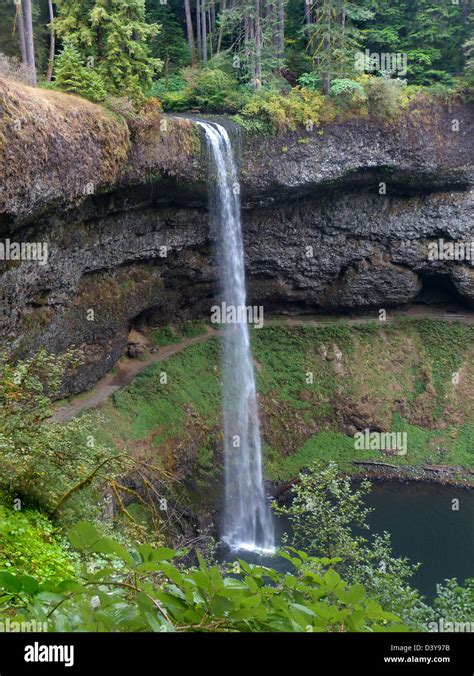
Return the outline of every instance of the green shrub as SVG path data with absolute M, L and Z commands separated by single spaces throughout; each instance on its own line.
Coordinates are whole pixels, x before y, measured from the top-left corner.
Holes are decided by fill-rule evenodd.
M 92 101 L 99 102 L 105 100 L 107 93 L 103 80 L 100 76 L 94 69 L 84 66 L 80 52 L 72 43 L 66 43 L 62 51 L 58 56 L 56 60 L 54 85 L 62 90 L 82 96 Z
M 186 68 L 183 72 L 183 76 L 187 84 L 188 95 L 193 105 L 201 109 L 206 110 L 220 112 L 227 109 L 227 101 L 228 97 L 233 95 L 237 83 L 228 73 L 221 69 L 209 67 L 207 68 Z
M 385 76 L 377 77 L 369 76 L 366 80 L 365 89 L 366 90 L 370 113 L 386 117 L 393 117 L 405 107 L 407 101 L 406 94 L 406 81 L 397 78 L 393 79 Z
M 300 86 L 315 90 L 319 89 L 321 86 L 321 77 L 314 72 L 305 72 L 299 77 L 297 81 Z
M 156 347 L 160 347 L 165 346 L 176 343 L 180 341 L 179 335 L 175 332 L 171 326 L 166 326 L 161 328 L 154 331 L 153 332 L 151 337 L 153 342 Z
M 152 94 L 160 99 L 165 109 L 179 112 L 194 108 L 204 111 L 213 112 L 236 112 L 246 103 L 250 95 L 246 87 L 239 87 L 233 75 L 215 65 L 210 65 L 206 67 L 189 67 L 182 70 L 181 75 L 171 76 L 166 82 L 163 78 L 153 85 Z
M 202 335 L 206 334 L 207 328 L 203 320 L 195 320 L 193 321 L 189 321 L 180 327 L 180 332 L 184 337 L 189 338 L 193 338 Z
M 255 117 L 246 117 L 239 113 L 233 117 L 233 120 L 246 131 L 247 135 L 252 136 L 256 136 L 267 135 L 275 132 L 272 127 L 268 125 L 268 123 Z
M 188 90 L 182 90 L 178 91 L 171 91 L 165 92 L 160 96 L 160 100 L 162 103 L 165 110 L 180 112 L 186 111 L 192 107 L 192 101 Z
M 91 429 L 86 416 L 72 420 L 64 424 L 49 420 L 52 414 L 51 397 L 58 396 L 66 368 L 76 367 L 80 362 L 72 351 L 57 357 L 40 350 L 35 356 L 12 365 L 6 355 L 0 354 L 0 490 L 11 497 L 20 497 L 25 503 L 39 505 L 48 513 L 62 508 L 67 496 L 68 509 L 72 504 L 78 511 L 73 518 L 78 519 L 85 509 L 89 516 L 97 510 L 91 495 L 88 502 L 81 504 L 81 489 L 91 491 L 97 480 L 95 469 L 116 455 L 91 439 Z
M 13 569 L 19 573 L 31 575 L 44 579 L 55 577 L 64 577 L 73 574 L 72 556 L 61 543 L 51 522 L 36 510 L 15 511 L 0 505 L 0 570 Z
M 334 79 L 331 84 L 330 93 L 331 96 L 342 97 L 348 99 L 352 99 L 356 98 L 365 99 L 366 95 L 365 89 L 361 83 L 350 79 Z
M 369 595 L 387 609 L 399 616 L 406 625 L 415 630 L 419 630 L 430 615 L 430 610 L 417 590 L 410 586 L 409 581 L 420 565 L 410 563 L 406 558 L 395 558 L 389 534 L 373 534 L 370 540 L 363 533 L 371 531 L 366 519 L 372 510 L 367 507 L 365 497 L 371 490 L 371 482 L 365 481 L 354 488 L 349 477 L 340 475 L 340 469 L 335 461 L 313 463 L 306 471 L 299 473 L 299 480 L 294 487 L 294 497 L 289 506 L 276 506 L 277 512 L 286 515 L 291 522 L 290 536 L 283 537 L 293 543 L 304 543 L 308 553 L 314 556 L 337 558 L 334 569 L 351 584 L 363 584 Z M 385 567 L 380 570 L 380 561 L 384 561 Z
M 167 78 L 161 78 L 153 83 L 150 93 L 150 95 L 161 99 L 163 95 L 169 92 L 178 92 L 184 89 L 186 85 L 186 81 L 184 79 L 181 75 L 172 75 Z
M 443 618 L 445 622 L 472 622 L 474 617 L 474 578 L 466 579 L 463 586 L 460 586 L 457 580 L 453 579 L 446 579 L 443 584 L 438 584 L 436 587 L 437 596 L 434 603 L 434 607 L 436 612 L 436 619 Z
M 443 104 L 448 105 L 459 93 L 459 89 L 455 87 L 439 82 L 433 84 L 426 89 L 427 94 L 438 99 L 440 99 Z M 418 89 L 421 93 L 422 88 L 418 86 Z
M 295 86 L 288 95 L 281 95 L 270 90 L 263 90 L 257 91 L 243 108 L 237 121 L 241 121 L 241 117 L 259 121 L 264 129 L 270 133 L 278 133 L 295 130 L 299 127 L 306 127 L 310 125 L 311 129 L 319 123 L 321 111 L 325 104 L 324 96 L 315 91 Z

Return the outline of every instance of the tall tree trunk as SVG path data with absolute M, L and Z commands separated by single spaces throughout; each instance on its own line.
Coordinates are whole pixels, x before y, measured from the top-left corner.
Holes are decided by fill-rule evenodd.
M 48 5 L 50 24 L 50 45 L 48 63 L 48 67 L 46 77 L 47 81 L 51 83 L 53 69 L 55 50 L 55 35 L 53 22 L 54 20 L 54 14 L 52 0 L 48 0 Z
M 25 38 L 26 50 L 28 65 L 31 75 L 32 84 L 37 85 L 37 79 L 34 48 L 34 39 L 32 17 L 32 9 L 31 0 L 24 0 L 25 10 Z
M 201 2 L 204 2 L 204 0 L 196 0 L 196 15 L 197 37 L 197 44 L 198 60 L 201 61 L 202 59 L 202 55 L 201 42 L 202 38 L 201 33 Z
M 285 18 L 285 0 L 279 0 L 278 16 L 279 22 L 279 29 L 278 33 L 279 37 L 279 58 L 283 61 L 284 55 L 284 40 Z
M 25 33 L 24 20 L 23 13 L 22 4 L 21 0 L 15 0 L 16 10 L 16 24 L 18 32 L 19 39 L 19 43 L 21 59 L 22 64 L 26 66 L 28 63 L 26 48 Z
M 307 25 L 311 25 L 312 21 L 312 13 L 311 0 L 304 0 L 304 14 L 305 24 Z
M 244 17 L 244 48 L 245 55 L 247 59 L 247 65 L 249 70 L 250 78 L 251 80 L 253 77 L 252 48 L 251 45 L 251 21 L 250 17 L 247 13 Z
M 266 16 L 267 26 L 270 26 L 271 30 L 271 36 L 272 52 L 275 57 L 278 58 L 279 46 L 279 37 L 278 30 L 279 26 L 278 21 L 275 2 L 271 0 L 266 4 Z
M 340 74 L 340 78 L 344 77 L 344 65 L 345 57 L 344 59 L 345 41 L 346 15 L 346 11 L 345 4 L 343 3 L 341 15 L 340 19 L 341 25 L 341 55 Z
M 195 46 L 194 41 L 194 36 L 192 20 L 190 4 L 190 0 L 184 0 L 185 4 L 185 14 L 186 20 L 187 36 L 189 48 L 191 62 L 192 66 L 195 66 L 196 62 Z
M 260 16 L 260 0 L 255 0 L 255 61 L 254 84 L 255 88 L 261 88 L 262 71 L 261 62 L 262 40 Z
M 212 36 L 215 38 L 216 28 L 216 9 L 215 0 L 213 0 L 213 1 L 210 8 L 210 23 Z
M 206 21 L 206 17 L 205 0 L 201 0 L 201 24 L 202 46 L 202 59 L 203 63 L 207 63 L 207 36 Z
M 323 90 L 326 95 L 329 95 L 331 82 L 330 61 L 331 57 L 330 50 L 331 19 L 331 8 L 328 1 L 326 9 L 326 28 L 323 45 L 324 57 L 324 67 L 322 76 L 323 84 Z
M 213 36 L 212 21 L 211 12 L 209 8 L 207 11 L 207 24 L 209 31 L 209 38 L 210 56 L 212 59 L 213 53 Z
M 221 22 L 219 32 L 217 47 L 217 53 L 218 55 L 221 49 L 223 36 L 224 26 L 224 14 L 226 10 L 226 0 L 222 0 L 221 10 L 220 14 Z

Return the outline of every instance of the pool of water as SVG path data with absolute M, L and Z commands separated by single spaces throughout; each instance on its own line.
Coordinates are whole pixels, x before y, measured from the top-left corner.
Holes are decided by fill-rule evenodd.
M 412 583 L 430 600 L 435 596 L 435 585 L 446 578 L 455 577 L 461 582 L 470 577 L 474 577 L 474 491 L 465 489 L 417 483 L 385 482 L 374 484 L 367 502 L 374 510 L 368 519 L 373 532 L 387 531 L 391 534 L 394 554 L 398 556 L 406 556 L 413 562 L 421 562 L 422 566 L 412 579 Z M 453 509 L 453 500 L 459 500 L 459 511 Z
M 411 482 L 406 484 L 388 481 L 373 484 L 371 493 L 366 498 L 367 504 L 374 510 L 368 518 L 371 531 L 376 533 L 389 532 L 391 536 L 394 556 L 407 556 L 412 562 L 423 564 L 412 580 L 412 585 L 417 588 L 431 601 L 436 594 L 436 584 L 454 576 L 461 582 L 470 577 L 474 577 L 474 491 L 466 489 Z M 261 556 L 248 552 L 227 552 L 224 557 L 228 562 L 242 557 L 246 561 L 271 566 L 279 570 L 288 570 L 288 563 L 280 557 Z M 276 525 L 278 538 L 291 526 L 287 519 L 279 518 Z M 459 510 L 453 510 L 453 500 L 459 500 Z

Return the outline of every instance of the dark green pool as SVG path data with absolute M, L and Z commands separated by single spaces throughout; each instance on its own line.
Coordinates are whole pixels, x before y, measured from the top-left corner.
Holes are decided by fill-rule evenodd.
M 455 577 L 461 582 L 470 577 L 474 577 L 474 490 L 411 482 L 406 484 L 387 481 L 373 484 L 371 493 L 366 499 L 368 505 L 374 509 L 368 520 L 372 532 L 388 531 L 392 536 L 394 556 L 406 556 L 413 562 L 421 562 L 422 566 L 412 579 L 412 585 L 417 588 L 431 601 L 436 594 L 436 584 L 447 578 Z M 245 552 L 225 554 L 227 561 L 239 558 L 268 565 L 281 570 L 287 569 L 287 562 L 280 557 L 263 557 Z M 280 518 L 276 524 L 279 535 L 289 527 L 288 520 Z M 459 511 L 452 510 L 454 499 L 459 500 Z

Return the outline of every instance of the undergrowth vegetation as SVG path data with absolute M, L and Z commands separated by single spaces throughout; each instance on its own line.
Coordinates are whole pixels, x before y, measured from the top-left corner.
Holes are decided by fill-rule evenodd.
M 64 540 L 59 534 L 59 530 L 45 515 L 34 509 L 26 509 L 20 510 L 17 502 L 17 508 L 12 510 L 0 504 L 0 570 L 12 570 L 18 575 L 28 575 L 43 579 L 67 577 L 74 574 L 75 562 L 72 552 L 67 546 Z
M 395 614 L 384 611 L 380 604 L 368 597 L 362 584 L 349 585 L 332 569 L 333 560 L 325 558 L 317 559 L 295 549 L 283 555 L 292 563 L 292 572 L 282 573 L 265 566 L 255 565 L 239 560 L 226 572 L 215 565 L 209 566 L 198 553 L 198 566 L 188 569 L 180 566 L 179 553 L 169 548 L 154 548 L 147 544 L 127 548 L 110 538 L 104 538 L 91 523 L 81 522 L 69 533 L 74 546 L 85 553 L 98 556 L 100 561 L 91 572 L 85 567 L 72 579 L 58 577 L 50 582 L 0 571 L 0 617 L 4 606 L 15 607 L 15 621 L 20 622 L 34 620 L 47 623 L 52 631 L 288 631 L 402 631 L 406 629 Z
M 388 534 L 356 535 L 352 528 L 367 529 L 364 497 L 371 488 L 367 481 L 355 490 L 348 479 L 340 476 L 336 462 L 314 465 L 300 476 L 292 505 L 276 509 L 288 515 L 293 525 L 291 539 L 305 545 L 305 551 L 293 547 L 288 540 L 275 557 L 275 566 L 250 563 L 240 558 L 230 563 L 207 562 L 199 549 L 158 547 L 140 539 L 121 540 L 104 535 L 104 527 L 81 521 L 68 531 L 69 546 L 63 543 L 61 551 L 51 535 L 54 527 L 40 514 L 10 514 L 4 524 L 5 509 L 0 511 L 0 532 L 6 534 L 6 548 L 0 561 L 0 617 L 18 623 L 40 622 L 50 631 L 213 631 L 365 632 L 426 630 L 441 612 L 445 620 L 468 621 L 473 612 L 472 591 L 473 579 L 461 586 L 454 578 L 439 585 L 433 606 L 429 606 L 409 581 L 418 566 L 394 556 Z M 9 545 L 12 537 L 18 538 L 19 546 L 10 552 Z M 284 558 L 284 571 L 276 558 Z M 30 545 L 30 557 L 24 551 Z

